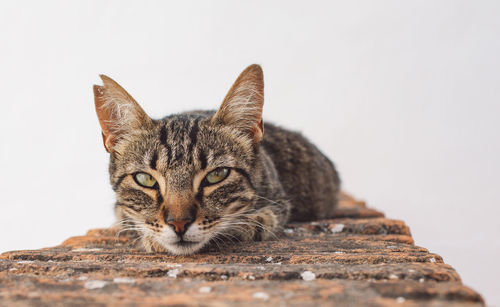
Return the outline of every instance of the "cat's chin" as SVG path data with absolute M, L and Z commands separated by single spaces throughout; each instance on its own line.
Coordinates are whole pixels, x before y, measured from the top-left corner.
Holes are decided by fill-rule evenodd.
M 172 243 L 168 243 L 159 241 L 157 241 L 155 245 L 156 245 L 153 251 L 167 252 L 176 255 L 189 255 L 193 254 L 197 252 L 205 245 L 205 241 L 198 242 L 190 241 L 180 241 Z
M 175 255 L 190 255 L 195 253 L 201 249 L 204 245 L 204 243 L 202 242 L 193 242 L 181 241 L 173 244 L 169 244 L 166 248 L 169 252 Z

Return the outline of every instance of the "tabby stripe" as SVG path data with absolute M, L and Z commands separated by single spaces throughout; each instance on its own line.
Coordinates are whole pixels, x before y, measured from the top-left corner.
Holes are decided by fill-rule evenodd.
M 212 191 L 207 197 L 213 197 L 219 195 L 218 199 L 221 203 L 222 202 L 221 198 L 227 195 L 233 194 L 235 193 L 244 191 L 244 189 L 241 185 L 241 181 L 238 182 L 228 183 L 219 186 Z M 195 199 L 202 205 L 203 194 L 204 188 L 209 186 L 211 185 L 204 185 L 202 180 L 202 182 L 199 187 L 196 196 L 195 194 Z
M 180 161 L 183 158 L 184 154 L 180 149 L 181 148 L 176 148 L 178 149 L 175 154 L 175 157 L 173 157 L 172 163 Z
M 159 188 L 157 191 L 157 205 L 159 209 L 160 207 L 163 202 L 163 197 Z
M 203 186 L 200 185 L 198 189 L 198 191 L 196 195 L 195 194 L 195 198 L 199 203 L 201 207 L 203 204 Z
M 198 118 L 194 120 L 189 134 L 190 142 L 188 146 L 188 153 L 191 153 L 194 145 L 197 143 L 198 132 L 199 130 L 199 126 L 198 124 L 199 118 Z
M 228 183 L 224 185 L 222 185 L 214 189 L 207 197 L 216 201 L 223 204 L 228 202 L 232 197 L 235 197 L 235 195 L 242 195 L 245 191 L 249 190 L 243 185 L 242 186 L 243 179 L 242 179 L 237 182 Z
M 198 118 L 194 120 L 189 133 L 189 137 L 190 141 L 188 144 L 187 152 L 188 158 L 188 163 L 192 164 L 194 158 L 192 152 L 193 152 L 193 148 L 194 146 L 197 142 L 199 127 L 198 123 L 200 119 Z
M 115 205 L 115 206 L 128 207 L 126 205 L 120 202 L 116 202 Z
M 166 154 L 167 158 L 167 162 L 165 163 L 170 164 L 171 160 L 172 160 L 172 156 L 171 149 L 168 145 L 165 145 L 165 148 L 167 152 Z
M 204 170 L 207 166 L 207 158 L 204 152 L 200 149 L 199 153 L 199 157 L 198 158 L 201 164 L 201 169 Z
M 127 174 L 123 174 L 125 175 L 121 175 L 118 179 L 117 182 L 112 186 L 114 187 L 112 187 L 115 192 L 119 186 L 124 179 L 129 175 Z
M 248 203 L 252 201 L 252 199 L 242 196 L 237 196 L 230 198 L 226 203 L 225 201 L 224 206 L 227 206 L 237 201 L 240 201 L 246 205 L 246 203 Z
M 150 168 L 156 170 L 156 166 L 158 158 L 158 153 L 156 150 L 153 154 L 153 155 L 150 161 Z
M 165 145 L 166 147 L 167 145 L 167 132 L 166 127 L 164 124 L 161 128 L 160 133 L 160 140 L 161 144 Z
M 115 206 L 119 206 L 127 208 L 139 213 L 141 212 L 143 208 L 141 207 L 136 207 L 132 204 L 128 204 L 120 202 L 116 202 L 115 205 Z
M 177 123 L 175 122 L 171 122 L 169 131 L 171 134 L 171 138 L 175 143 L 176 141 L 176 140 L 180 140 L 180 136 L 184 133 L 183 132 L 187 130 L 187 124 L 189 123 L 183 122 Z M 171 161 L 168 163 L 172 164 L 176 163 L 182 160 L 184 156 L 184 152 L 181 150 L 185 148 L 185 147 L 178 144 L 179 145 L 175 147 L 175 154 L 172 154 Z
M 240 168 L 233 168 L 236 172 L 240 173 L 246 179 L 253 190 L 255 190 L 255 188 L 252 182 L 249 174 L 244 170 Z
M 161 127 L 160 134 L 160 142 L 165 148 L 167 152 L 166 157 L 167 155 L 167 164 L 170 163 L 171 159 L 171 148 L 168 146 L 167 141 L 167 130 L 166 125 L 164 125 Z

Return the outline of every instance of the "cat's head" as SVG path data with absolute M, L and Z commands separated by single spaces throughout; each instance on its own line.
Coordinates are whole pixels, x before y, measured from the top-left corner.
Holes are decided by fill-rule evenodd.
M 101 127 L 104 145 L 110 156 L 110 168 L 111 183 L 116 193 L 118 218 L 124 228 L 136 230 L 141 237 L 145 248 L 149 250 L 167 250 L 175 254 L 189 254 L 197 251 L 210 241 L 233 235 L 228 230 L 240 229 L 257 198 L 254 185 L 256 170 L 259 166 L 257 152 L 258 144 L 263 136 L 262 112 L 263 102 L 263 75 L 259 65 L 251 65 L 242 72 L 226 96 L 217 112 L 191 112 L 168 116 L 160 120 L 152 120 L 131 96 L 119 85 L 108 77 L 102 75 L 103 86 L 94 86 L 96 110 Z

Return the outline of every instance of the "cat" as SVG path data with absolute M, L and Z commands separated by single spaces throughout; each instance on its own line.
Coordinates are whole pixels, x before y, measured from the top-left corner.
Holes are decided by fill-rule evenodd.
M 254 64 L 246 68 L 238 77 L 217 111 L 193 111 L 172 115 L 156 120 L 150 118 L 133 98 L 117 83 L 107 76 L 101 75 L 103 86 L 94 85 L 95 106 L 101 129 L 105 149 L 110 153 L 109 173 L 111 185 L 116 194 L 115 210 L 119 224 L 126 230 L 134 230 L 141 240 L 143 248 L 149 252 L 169 252 L 176 255 L 186 255 L 196 253 L 210 242 L 221 240 L 225 242 L 263 240 L 274 238 L 288 221 L 308 221 L 332 217 L 336 206 L 340 187 L 340 179 L 332 162 L 300 134 L 263 122 L 262 118 L 263 100 L 263 72 L 259 65 Z

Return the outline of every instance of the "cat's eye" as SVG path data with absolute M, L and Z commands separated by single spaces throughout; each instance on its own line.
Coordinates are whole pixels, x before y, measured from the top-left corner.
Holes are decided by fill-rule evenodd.
M 208 184 L 215 184 L 220 182 L 226 178 L 229 174 L 229 168 L 217 168 L 206 175 L 205 179 Z
M 134 179 L 136 182 L 138 184 L 144 187 L 151 188 L 152 188 L 156 185 L 157 181 L 149 174 L 140 172 L 134 175 Z

